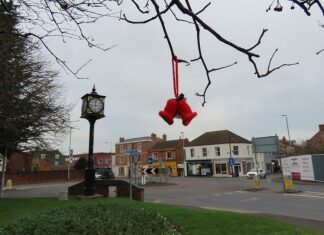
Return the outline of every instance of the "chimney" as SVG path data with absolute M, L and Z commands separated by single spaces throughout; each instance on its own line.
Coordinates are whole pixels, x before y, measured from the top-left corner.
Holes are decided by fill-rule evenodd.
M 167 135 L 165 134 L 163 134 L 162 137 L 165 142 L 167 139 Z
M 151 139 L 154 141 L 156 141 L 156 134 L 154 133 L 151 134 Z
M 320 124 L 319 127 L 319 131 L 324 131 L 324 124 Z
M 119 141 L 121 142 L 125 142 L 125 138 L 124 137 L 120 137 Z

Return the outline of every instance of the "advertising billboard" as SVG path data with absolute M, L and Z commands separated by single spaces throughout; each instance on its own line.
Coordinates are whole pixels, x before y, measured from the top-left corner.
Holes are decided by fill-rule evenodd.
M 282 165 L 283 175 L 287 176 L 291 175 L 292 179 L 295 180 L 306 180 L 313 181 L 315 180 L 314 175 L 313 164 L 311 155 L 302 155 L 298 156 L 295 156 L 283 158 L 281 159 Z

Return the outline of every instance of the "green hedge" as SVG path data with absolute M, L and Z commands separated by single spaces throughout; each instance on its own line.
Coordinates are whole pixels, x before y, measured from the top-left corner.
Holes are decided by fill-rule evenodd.
M 107 204 L 100 202 L 92 202 L 79 205 L 75 205 L 61 208 L 56 208 L 43 211 L 18 219 L 13 223 L 5 227 L 0 229 L 0 235 L 58 235 L 104 235 L 108 234 L 113 235 L 129 235 L 156 234 L 160 235 L 177 234 L 181 234 L 174 225 L 173 225 L 163 217 L 153 210 L 149 209 L 128 207 L 115 204 Z

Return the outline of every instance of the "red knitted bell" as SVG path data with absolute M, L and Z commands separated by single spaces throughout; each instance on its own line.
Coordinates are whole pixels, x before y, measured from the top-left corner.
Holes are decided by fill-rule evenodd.
M 192 110 L 188 103 L 187 103 L 185 98 L 183 98 L 178 100 L 177 111 L 180 115 L 181 116 L 183 125 L 187 126 L 192 120 L 194 118 L 198 115 L 197 114 L 196 112 L 192 112 Z M 182 95 L 181 93 L 180 97 Z
M 177 100 L 175 99 L 169 99 L 163 111 L 160 111 L 159 114 L 169 125 L 171 125 L 173 124 L 173 120 L 177 113 Z

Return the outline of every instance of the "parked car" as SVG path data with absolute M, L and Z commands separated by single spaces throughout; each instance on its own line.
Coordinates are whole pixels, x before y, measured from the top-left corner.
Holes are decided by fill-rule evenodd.
M 255 169 L 250 170 L 252 171 L 247 172 L 247 178 L 250 179 L 251 179 L 255 176 L 257 176 L 257 170 Z M 266 174 L 264 170 L 262 169 L 258 169 L 258 175 L 261 176 L 259 177 L 264 179 L 266 178 Z
M 98 179 L 114 179 L 115 177 L 113 172 L 111 168 L 96 168 L 95 173 L 95 178 Z

